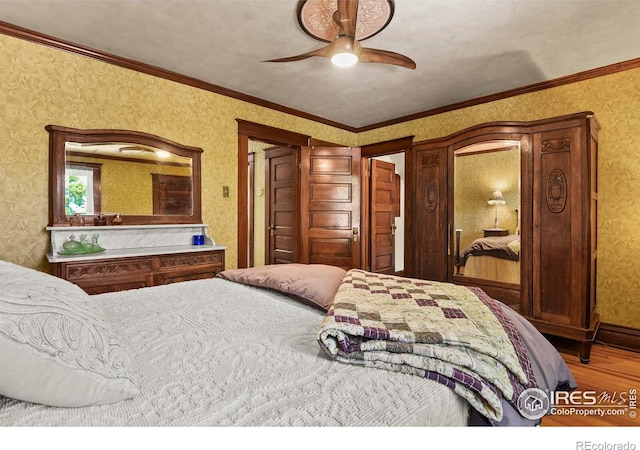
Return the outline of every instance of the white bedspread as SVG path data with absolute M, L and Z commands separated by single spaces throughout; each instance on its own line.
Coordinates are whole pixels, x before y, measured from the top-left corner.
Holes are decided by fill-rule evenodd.
M 141 394 L 135 398 L 109 405 L 81 408 L 56 408 L 17 401 L 0 396 L 0 426 L 372 426 L 458 426 L 468 424 L 468 404 L 443 385 L 411 375 L 370 368 L 356 367 L 329 360 L 318 346 L 317 332 L 324 315 L 319 311 L 276 293 L 219 279 L 210 279 L 94 296 L 95 301 L 102 307 L 132 359 Z

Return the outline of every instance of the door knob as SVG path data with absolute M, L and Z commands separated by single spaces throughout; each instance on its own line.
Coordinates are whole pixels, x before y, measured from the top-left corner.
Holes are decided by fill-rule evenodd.
M 356 227 L 355 227 L 352 229 L 353 233 L 353 242 L 357 242 L 358 240 L 359 229 Z

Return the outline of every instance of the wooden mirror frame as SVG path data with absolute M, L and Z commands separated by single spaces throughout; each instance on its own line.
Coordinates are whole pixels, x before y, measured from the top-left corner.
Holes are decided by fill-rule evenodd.
M 49 133 L 49 226 L 70 226 L 70 216 L 65 214 L 65 175 L 66 165 L 65 148 L 66 142 L 92 143 L 101 142 L 124 142 L 155 147 L 192 160 L 192 215 L 122 215 L 124 225 L 175 224 L 202 224 L 201 200 L 201 148 L 183 145 L 155 135 L 137 131 L 109 129 L 77 129 L 48 124 L 45 128 Z M 83 215 L 92 225 L 95 215 Z
M 448 181 L 448 222 L 449 226 L 447 239 L 451 250 L 447 254 L 447 281 L 460 284 L 480 287 L 491 296 L 509 305 L 521 308 L 523 303 L 529 303 L 525 300 L 529 295 L 531 283 L 530 278 L 532 271 L 531 264 L 533 248 L 532 221 L 532 211 L 526 200 L 533 198 L 532 183 L 533 170 L 532 165 L 531 139 L 527 129 L 514 122 L 494 122 L 469 128 L 453 134 L 447 150 Z M 454 166 L 456 151 L 462 148 L 483 143 L 501 141 L 518 142 L 520 155 L 520 203 L 519 208 L 521 216 L 520 237 L 521 244 L 520 253 L 520 284 L 515 284 L 481 278 L 468 278 L 455 274 L 455 218 L 454 214 L 455 206 L 454 184 L 456 176 Z

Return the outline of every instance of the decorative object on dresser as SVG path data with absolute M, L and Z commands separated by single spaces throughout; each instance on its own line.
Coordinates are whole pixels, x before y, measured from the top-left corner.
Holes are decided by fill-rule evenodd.
M 106 217 L 102 214 L 104 213 L 100 213 L 95 217 L 94 218 L 94 225 L 97 226 L 105 226 L 106 224 Z
M 97 234 L 92 235 L 91 242 L 89 242 L 86 235 L 80 235 L 80 239 L 77 241 L 73 233 L 62 245 L 62 250 L 57 251 L 57 255 L 76 255 L 94 253 L 102 252 L 106 250 L 98 244 L 99 235 Z
M 415 189 L 413 227 L 414 231 L 413 277 L 478 285 L 490 295 L 512 306 L 532 322 L 542 332 L 581 342 L 580 360 L 588 363 L 591 347 L 600 323 L 596 308 L 596 275 L 597 159 L 599 123 L 592 112 L 580 113 L 528 122 L 494 122 L 475 126 L 444 137 L 416 143 L 413 148 L 414 182 Z M 487 239 L 504 231 L 484 230 L 485 216 L 479 216 L 473 191 L 495 189 L 495 181 L 515 176 L 507 187 L 502 185 L 507 209 L 516 211 L 515 218 L 503 216 L 503 228 L 517 231 L 508 243 L 511 250 L 518 250 L 517 267 L 518 282 L 507 282 L 493 279 L 469 278 L 467 268 L 461 265 L 461 253 L 471 242 L 488 234 Z M 453 233 L 458 229 L 464 229 L 462 236 Z M 502 173 L 491 172 L 502 166 Z

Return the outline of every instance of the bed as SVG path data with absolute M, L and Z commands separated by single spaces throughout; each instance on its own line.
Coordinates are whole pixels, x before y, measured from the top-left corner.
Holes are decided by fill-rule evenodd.
M 322 324 L 342 314 L 333 302 L 346 285 L 353 289 L 355 277 L 370 277 L 369 273 L 318 265 L 287 265 L 225 271 L 217 278 L 90 296 L 65 280 L 6 262 L 0 262 L 0 389 L 0 426 L 337 426 L 444 426 L 485 425 L 537 425 L 541 421 L 524 418 L 504 399 L 501 420 L 489 419 L 470 406 L 470 402 L 441 380 L 363 363 L 340 360 L 321 344 Z M 504 312 L 518 332 L 539 389 L 573 389 L 576 383 L 558 352 L 519 315 L 505 307 Z
M 508 235 L 506 236 L 489 236 L 476 239 L 467 246 L 460 254 L 457 265 L 465 268 L 461 271 L 466 277 L 520 284 L 520 266 L 519 262 L 520 246 L 520 235 Z

